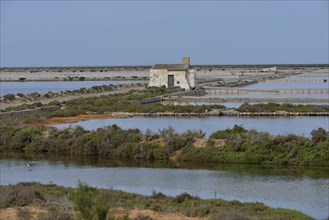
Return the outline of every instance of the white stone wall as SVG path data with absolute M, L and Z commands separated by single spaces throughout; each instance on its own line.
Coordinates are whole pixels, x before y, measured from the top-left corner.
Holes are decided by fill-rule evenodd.
M 168 75 L 174 75 L 174 87 L 180 87 L 186 90 L 190 90 L 190 87 L 187 79 L 187 75 L 186 71 L 172 71 L 168 72 Z
M 273 72 L 277 71 L 277 67 L 275 66 L 276 67 L 266 68 L 262 69 L 262 71 L 267 72 L 275 71 Z
M 149 87 L 159 87 L 164 86 L 168 89 L 168 75 L 174 75 L 174 87 L 180 87 L 186 90 L 190 90 L 190 86 L 194 81 L 194 85 L 195 87 L 194 73 L 193 76 L 188 82 L 186 71 L 168 71 L 165 69 L 151 69 L 150 72 L 150 76 Z
M 164 86 L 168 87 L 168 71 L 165 69 L 151 69 L 150 72 L 150 76 L 149 87 L 159 87 Z
M 187 74 L 188 84 L 189 82 L 190 89 L 192 89 L 196 87 L 196 70 L 192 69 L 190 69 Z

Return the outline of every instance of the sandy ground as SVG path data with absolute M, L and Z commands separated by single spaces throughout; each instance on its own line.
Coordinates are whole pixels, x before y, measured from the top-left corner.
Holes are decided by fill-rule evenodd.
M 129 211 L 129 218 L 134 219 L 141 216 L 146 217 L 151 217 L 152 219 L 159 220 L 196 220 L 207 219 L 205 218 L 189 217 L 184 215 L 180 213 L 174 213 L 158 212 L 150 210 L 136 209 L 134 209 Z M 127 212 L 125 209 L 121 208 L 116 208 L 118 209 L 110 210 L 110 213 L 116 218 L 124 216 Z
M 146 217 L 150 217 L 156 220 L 205 220 L 206 218 L 189 217 L 184 215 L 180 213 L 156 212 L 157 211 L 139 209 L 135 209 L 128 211 L 122 208 L 118 208 L 113 210 L 109 210 L 109 216 L 113 216 L 117 218 L 122 217 L 128 213 L 130 219 L 134 219 L 141 216 Z M 0 220 L 17 220 L 22 219 L 37 220 L 39 215 L 46 212 L 44 210 L 38 207 L 34 206 L 25 206 L 27 207 L 15 208 L 8 208 L 0 209 Z
M 115 118 L 123 118 L 127 117 L 127 114 L 123 113 L 112 113 L 108 114 L 84 114 L 76 116 L 64 117 L 54 117 L 50 118 L 46 121 L 36 122 L 32 124 L 34 125 L 52 125 L 66 123 L 72 123 L 80 121 L 95 119 Z
M 29 219 L 30 220 L 37 220 L 39 215 L 42 213 L 46 212 L 45 211 L 39 207 L 33 206 L 25 206 L 27 207 L 13 208 L 8 208 L 0 209 L 0 219 L 3 220 Z
M 194 144 L 193 142 L 194 147 L 198 148 L 202 148 L 206 147 L 207 141 L 206 139 L 202 138 L 194 138 Z M 171 156 L 169 157 L 170 161 L 177 163 L 178 157 L 181 155 L 182 151 L 183 150 L 178 150 Z

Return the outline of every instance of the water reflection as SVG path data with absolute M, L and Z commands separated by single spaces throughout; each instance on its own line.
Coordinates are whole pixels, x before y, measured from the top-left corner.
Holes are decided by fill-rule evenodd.
M 137 128 L 144 132 L 148 129 L 154 132 L 158 132 L 160 129 L 164 129 L 170 126 L 180 133 L 187 131 L 188 129 L 193 130 L 202 130 L 208 136 L 214 132 L 221 129 L 231 128 L 236 124 L 241 125 L 248 129 L 255 129 L 259 131 L 265 131 L 275 135 L 285 135 L 290 133 L 300 135 L 309 136 L 311 131 L 320 127 L 328 130 L 329 117 L 322 116 L 314 117 L 302 116 L 304 117 L 207 117 L 203 118 L 195 117 L 184 117 L 180 118 L 170 117 L 159 117 L 155 118 L 145 117 L 121 118 L 99 119 L 64 124 L 54 125 L 58 128 L 66 128 L 72 126 L 81 126 L 86 129 L 90 130 L 94 130 L 98 128 L 115 124 L 124 129 L 133 128 Z
M 250 175 L 258 175 L 269 176 L 273 175 L 297 177 L 304 176 L 314 179 L 325 178 L 329 178 L 329 166 L 292 166 L 270 165 L 240 164 L 236 164 L 206 163 L 208 164 L 185 162 L 174 162 L 170 161 L 166 162 L 156 161 L 132 160 L 126 160 L 114 158 L 104 158 L 96 156 L 85 157 L 65 156 L 57 154 L 33 153 L 1 152 L 0 156 L 0 160 L 5 160 L 9 159 L 21 164 L 23 160 L 27 163 L 36 163 L 35 165 L 43 161 L 47 161 L 47 163 L 55 165 L 59 163 L 59 162 L 65 166 L 69 166 L 73 164 L 76 166 L 110 167 L 134 167 L 157 168 L 179 168 L 197 170 L 212 170 L 225 171 L 237 173 L 242 173 Z

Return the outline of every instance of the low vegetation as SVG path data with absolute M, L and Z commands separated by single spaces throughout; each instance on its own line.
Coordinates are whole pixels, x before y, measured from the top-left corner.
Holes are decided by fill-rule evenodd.
M 190 131 L 180 134 L 176 133 L 172 128 L 164 129 L 155 134 L 149 131 L 143 133 L 137 129 L 129 129 L 125 130 L 115 125 L 110 126 L 91 131 L 84 130 L 82 127 L 70 128 L 60 130 L 52 127 L 36 126 L 28 126 L 20 128 L 14 127 L 8 125 L 0 127 L 0 151 L 15 151 L 45 153 L 53 153 L 70 156 L 80 156 L 84 157 L 95 156 L 106 158 L 119 158 L 129 160 L 166 161 L 178 151 L 182 151 L 177 160 L 202 163 L 224 163 L 269 164 L 314 165 L 329 165 L 329 136 L 326 130 L 322 128 L 312 131 L 310 139 L 305 137 L 290 134 L 283 136 L 273 136 L 266 132 L 260 132 L 253 130 L 247 130 L 242 127 L 237 125 L 232 128 L 215 132 L 210 137 L 206 142 L 206 146 L 198 146 L 197 140 L 203 140 L 204 134 L 200 131 Z
M 51 113 L 50 117 L 51 116 L 72 116 L 86 113 L 90 112 L 97 113 L 120 112 L 141 113 L 173 112 L 176 113 L 198 113 L 210 111 L 213 109 L 223 109 L 226 107 L 219 105 L 187 106 L 162 105 L 161 103 L 140 104 L 134 100 L 141 100 L 150 98 L 158 96 L 168 96 L 170 91 L 169 91 L 164 88 L 149 88 L 145 90 L 132 90 L 124 94 L 116 94 L 104 96 L 101 96 L 97 98 L 92 97 L 88 98 L 81 98 L 64 102 L 65 108 L 59 111 Z
M 16 107 L 9 107 L 5 109 L 6 110 L 2 112 L 18 111 L 29 109 L 33 109 L 44 106 L 46 106 L 41 103 L 42 102 L 36 102 L 32 104 L 25 104 L 27 103 L 18 106 Z
M 159 96 L 168 96 L 172 92 L 178 90 L 170 90 L 163 88 L 148 88 L 144 90 L 132 90 L 123 94 L 118 94 L 104 95 L 96 98 L 94 97 L 90 97 L 80 98 L 64 102 L 52 102 L 47 105 L 59 104 L 65 107 L 58 111 L 47 114 L 47 117 L 58 116 L 72 116 L 89 113 L 91 112 L 96 113 L 119 112 L 149 113 L 165 112 L 184 113 L 200 113 L 210 111 L 213 109 L 224 109 L 225 106 L 218 105 L 186 106 L 163 105 L 159 103 L 141 104 L 135 100 L 141 100 Z M 2 110 L 6 112 L 11 111 L 15 111 L 44 106 L 40 102 L 31 105 L 25 104 L 16 107 L 12 107 Z M 97 91 L 104 90 L 104 86 L 94 86 L 90 89 Z M 82 88 L 79 93 L 83 94 L 86 89 Z M 111 91 L 112 86 L 108 86 Z
M 274 103 L 263 103 L 255 104 L 243 103 L 237 110 L 240 112 L 275 112 L 279 111 L 294 112 L 329 112 L 329 105 L 321 105 L 305 104 L 307 105 L 298 104 L 298 105 L 286 103 L 282 104 Z
M 3 186 L 0 187 L 0 205 L 1 209 L 9 207 L 16 208 L 18 214 L 24 217 L 29 216 L 29 211 L 26 207 L 38 207 L 42 210 L 36 218 L 40 220 L 79 219 L 91 220 L 95 219 L 100 220 L 110 219 L 113 220 L 146 219 L 151 220 L 153 216 L 142 214 L 135 216 L 131 216 L 132 210 L 149 210 L 149 213 L 161 213 L 164 217 L 168 214 L 176 214 L 180 216 L 212 219 L 296 219 L 300 220 L 313 219 L 301 212 L 277 208 L 278 209 L 271 208 L 261 203 L 242 203 L 238 201 L 226 201 L 219 199 L 211 199 L 205 200 L 198 197 L 183 193 L 174 197 L 167 196 L 159 192 L 154 192 L 149 196 L 144 196 L 111 189 L 101 189 L 92 187 L 80 182 L 76 188 L 67 188 L 50 184 L 44 185 L 33 182 L 30 183 L 19 183 L 15 185 Z
M 54 92 L 48 91 L 50 92 L 39 94 L 41 93 L 36 92 L 28 94 L 24 94 L 20 93 L 16 94 L 7 94 L 1 97 L 0 102 L 11 102 L 16 100 L 27 101 L 37 101 L 41 99 L 46 99 L 56 97 L 60 97 L 70 95 L 78 95 L 91 94 L 112 91 L 116 89 L 134 86 L 143 86 L 146 84 L 140 83 L 129 83 L 131 84 L 126 83 L 128 84 L 123 84 L 115 85 L 111 84 L 107 85 L 93 86 L 89 88 L 82 88 L 74 90 L 67 90 L 58 92 Z M 82 81 L 84 80 L 84 77 L 80 77 L 79 80 Z
M 5 112 L 12 111 L 16 111 L 57 104 L 63 106 L 64 108 L 48 115 L 48 117 L 57 116 L 75 116 L 80 114 L 93 113 L 126 112 L 133 113 L 154 113 L 161 112 L 184 113 L 202 113 L 211 111 L 215 109 L 223 110 L 227 107 L 220 105 L 184 106 L 164 105 L 157 103 L 141 104 L 137 101 L 159 96 L 164 97 L 170 96 L 170 93 L 178 91 L 176 90 L 169 90 L 165 88 L 153 88 L 155 87 L 142 90 L 132 90 L 125 93 L 106 95 L 98 97 L 84 97 L 62 102 L 53 102 L 43 105 L 39 102 L 32 104 L 23 104 L 19 106 L 7 108 L 1 111 Z M 40 101 L 43 98 L 50 98 L 68 95 L 79 95 L 97 93 L 109 91 L 113 91 L 121 87 L 134 85 L 141 86 L 144 84 L 138 83 L 135 84 L 119 85 L 110 85 L 94 86 L 90 88 L 81 88 L 76 90 L 59 92 L 55 93 L 49 92 L 45 94 L 34 93 L 30 94 L 16 94 L 18 95 L 8 94 L 3 96 L 1 100 L 6 102 L 15 100 L 16 99 L 22 99 L 32 101 Z M 314 113 L 323 112 L 329 112 L 329 105 L 303 105 L 268 103 L 253 104 L 245 103 L 235 110 L 242 112 L 278 112 L 282 111 L 287 112 L 310 112 Z

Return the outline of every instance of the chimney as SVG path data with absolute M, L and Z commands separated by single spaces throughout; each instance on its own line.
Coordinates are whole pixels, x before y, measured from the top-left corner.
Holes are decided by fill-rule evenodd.
M 190 65 L 190 57 L 183 57 L 182 60 L 182 64 L 185 64 Z

